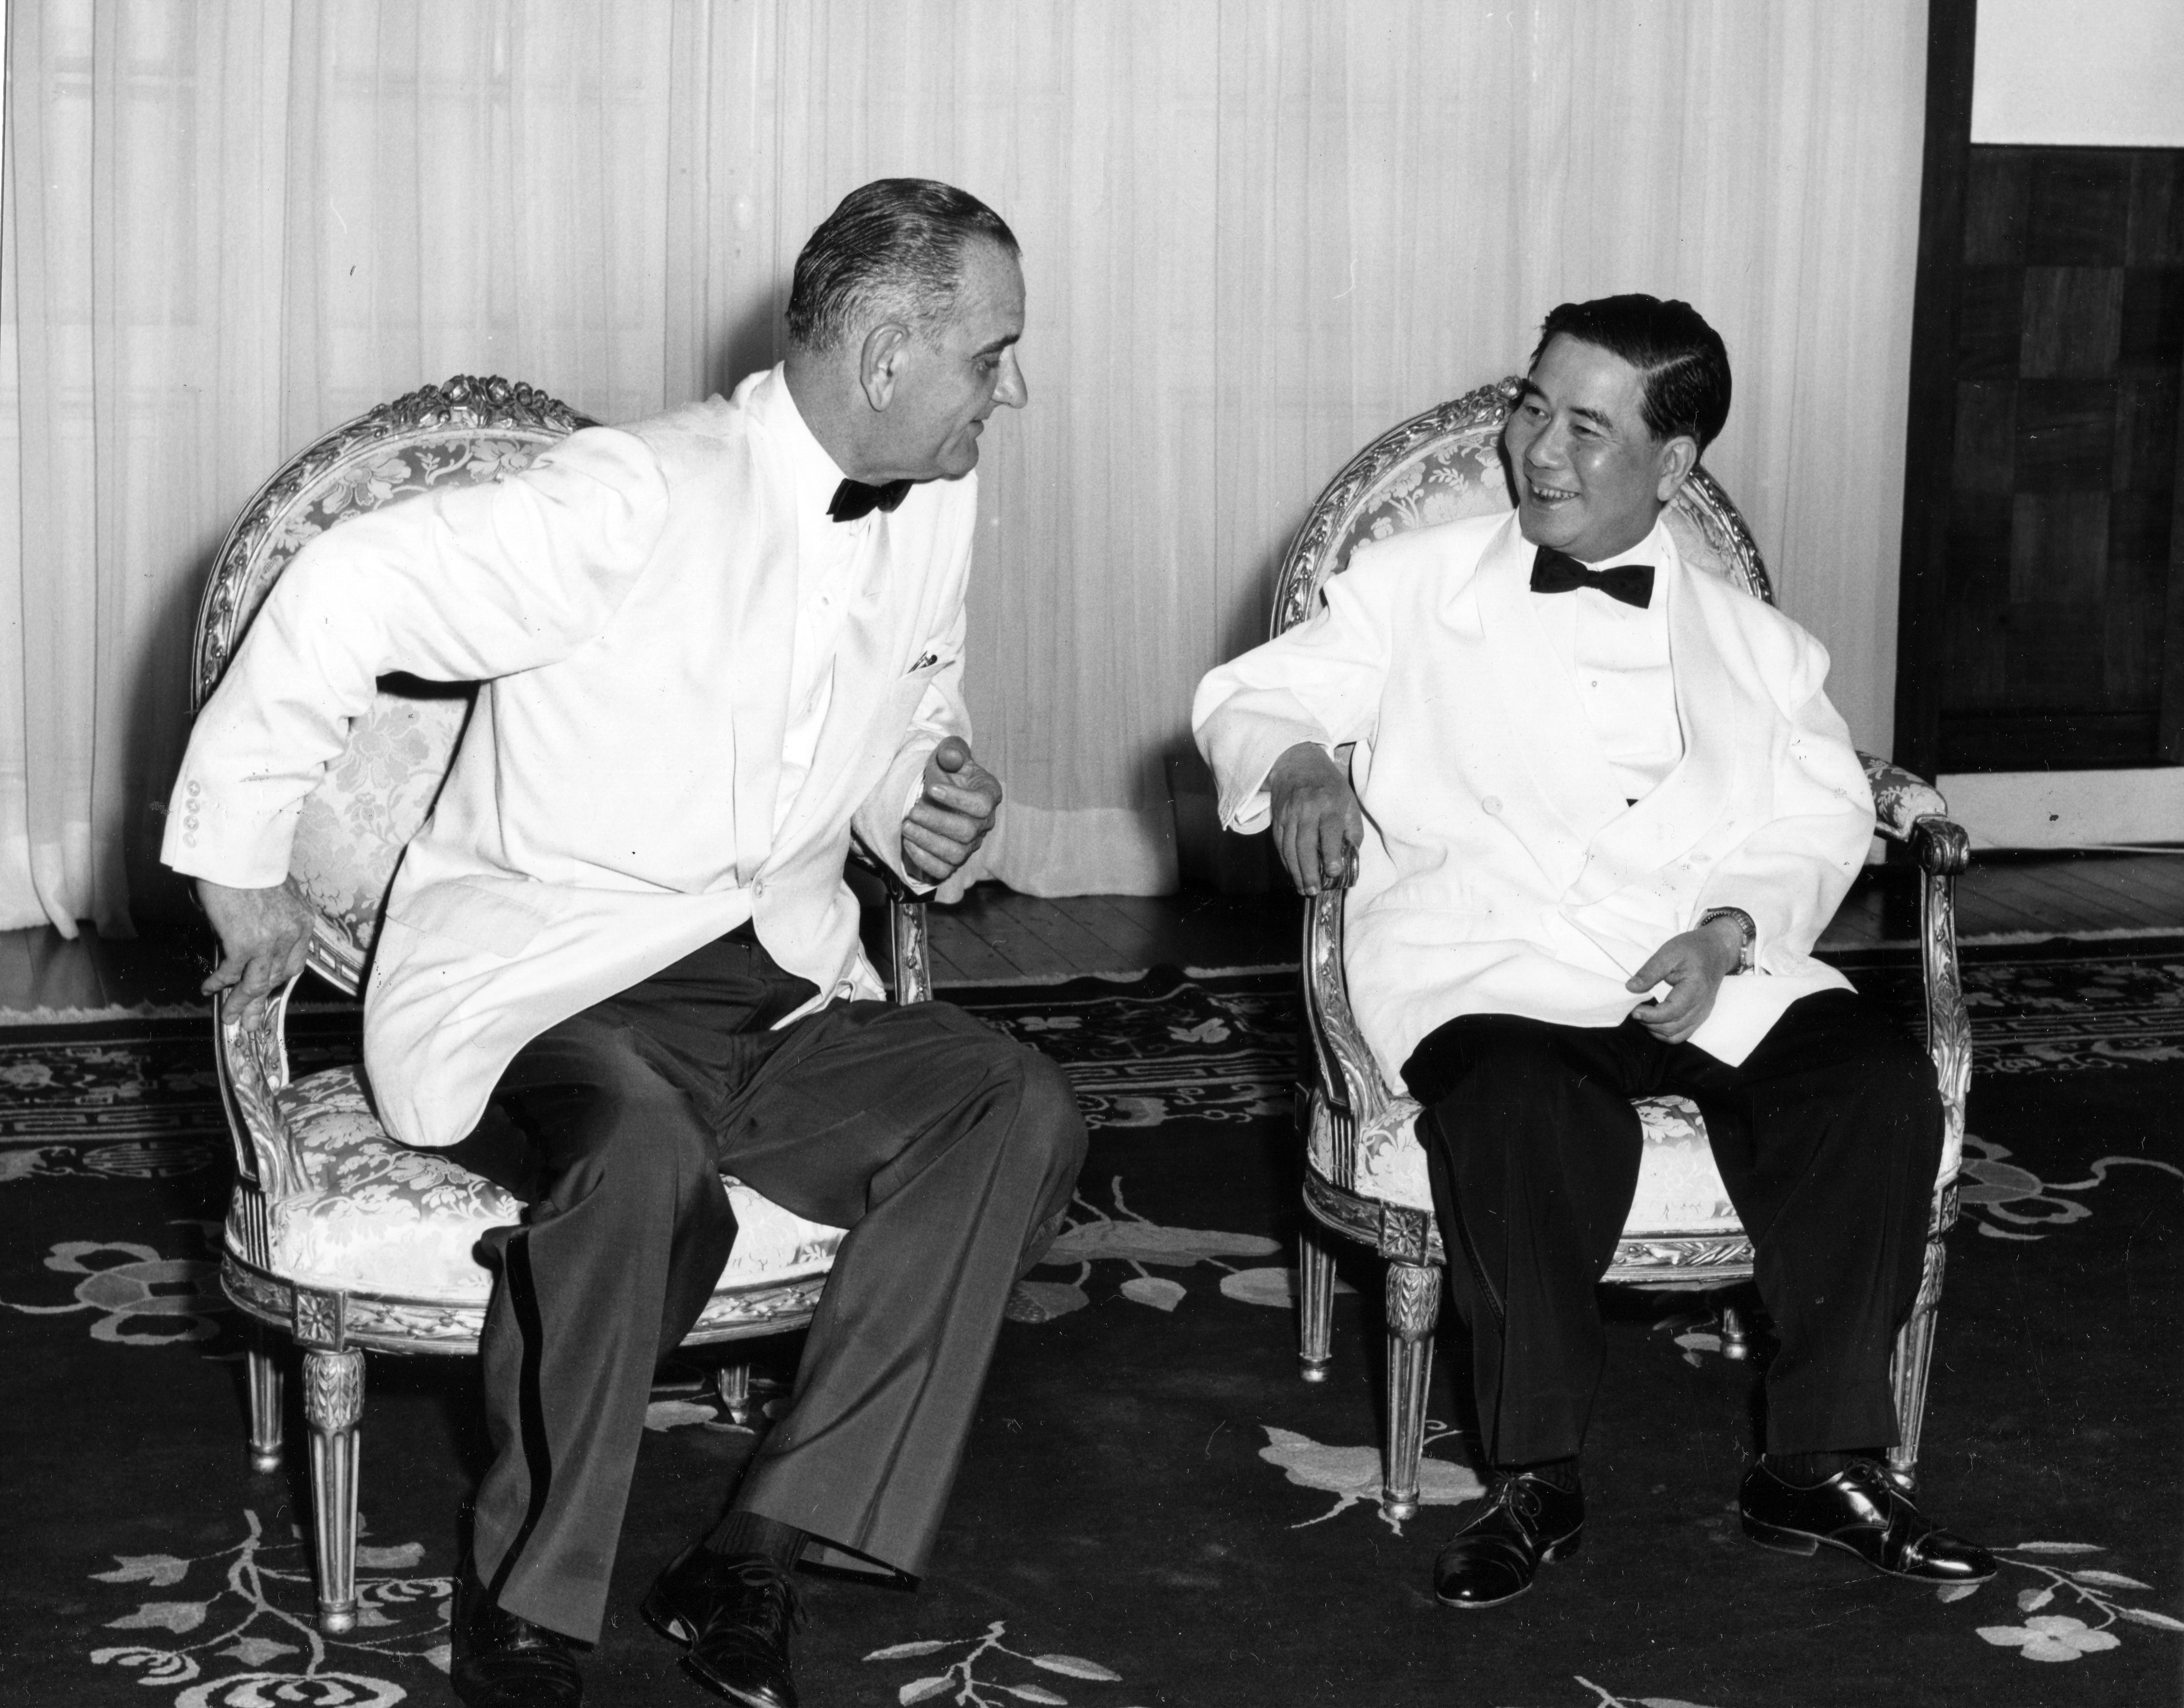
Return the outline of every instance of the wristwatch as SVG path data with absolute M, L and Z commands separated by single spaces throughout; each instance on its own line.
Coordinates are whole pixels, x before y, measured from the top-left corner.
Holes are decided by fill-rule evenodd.
M 1717 918 L 1727 918 L 1736 921 L 1741 934 L 1739 960 L 1732 974 L 1741 974 L 1753 973 L 1757 931 L 1756 922 L 1746 910 L 1732 907 L 1711 908 L 1702 914 L 1698 923 L 1702 929 Z

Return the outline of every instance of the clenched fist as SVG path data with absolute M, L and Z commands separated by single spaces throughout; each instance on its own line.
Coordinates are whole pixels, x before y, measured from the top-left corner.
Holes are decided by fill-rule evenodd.
M 901 845 L 905 868 L 924 881 L 938 885 L 958 871 L 982 844 L 991 829 L 1004 793 L 1000 780 L 977 762 L 967 744 L 957 736 L 944 738 L 928 759 L 923 771 L 922 792 L 903 822 Z

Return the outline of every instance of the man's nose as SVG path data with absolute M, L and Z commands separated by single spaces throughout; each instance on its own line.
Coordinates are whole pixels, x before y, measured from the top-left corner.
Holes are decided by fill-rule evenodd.
M 995 402 L 1001 405 L 1021 409 L 1028 403 L 1028 388 L 1015 351 L 1011 349 L 1003 353 L 1000 373 L 994 394 Z
M 1559 421 L 1551 420 L 1536 433 L 1525 448 L 1523 460 L 1529 465 L 1545 467 L 1558 466 L 1565 461 L 1568 448 L 1568 434 Z

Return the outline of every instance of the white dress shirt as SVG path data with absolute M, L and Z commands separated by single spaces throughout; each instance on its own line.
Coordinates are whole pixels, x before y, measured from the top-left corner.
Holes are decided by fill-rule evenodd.
M 874 509 L 851 523 L 834 521 L 827 512 L 844 473 L 815 438 L 797 408 L 784 378 L 754 394 L 758 417 L 787 449 L 791 458 L 798 527 L 795 615 L 789 673 L 788 719 L 783 732 L 779 788 L 773 804 L 776 835 L 784 830 L 811 768 L 833 693 L 836 654 L 844 623 L 856 606 L 875 603 L 878 589 L 872 585 L 886 514 Z
M 1663 781 L 1684 756 L 1685 744 L 1676 706 L 1664 591 L 1658 584 L 1667 552 L 1664 528 L 1658 521 L 1652 531 L 1634 548 L 1585 567 L 1596 570 L 1635 564 L 1653 568 L 1657 584 L 1648 606 L 1635 608 L 1591 587 L 1558 594 L 1531 593 L 1529 601 L 1555 654 L 1568 667 L 1587 722 L 1598 738 L 1620 795 L 1630 803 L 1642 800 Z

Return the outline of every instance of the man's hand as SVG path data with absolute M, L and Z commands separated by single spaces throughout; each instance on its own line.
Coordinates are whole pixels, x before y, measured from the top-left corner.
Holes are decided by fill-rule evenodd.
M 231 888 L 200 878 L 197 892 L 219 939 L 223 957 L 201 985 L 202 992 L 232 991 L 231 1001 L 239 1002 L 247 1024 L 261 1021 L 268 996 L 304 970 L 312 927 L 312 914 L 287 884 L 257 889 Z
M 1722 980 L 1734 971 L 1741 958 L 1742 935 L 1734 919 L 1724 917 L 1668 940 L 1626 982 L 1626 989 L 1635 993 L 1646 992 L 1663 981 L 1671 988 L 1659 1000 L 1641 1002 L 1632 1010 L 1632 1018 L 1666 1043 L 1681 1043 L 1690 1037 L 1711 1013 Z
M 1350 854 L 1362 844 L 1363 820 L 1358 801 L 1342 767 L 1318 745 L 1306 742 L 1286 749 L 1269 771 L 1265 785 L 1270 798 L 1271 831 L 1277 851 L 1297 890 L 1312 896 L 1343 881 Z
M 939 743 L 924 766 L 922 795 L 903 822 L 901 846 L 905 865 L 916 877 L 937 885 L 959 870 L 989 834 L 1004 792 L 999 779 L 976 762 L 967 742 L 950 735 Z

